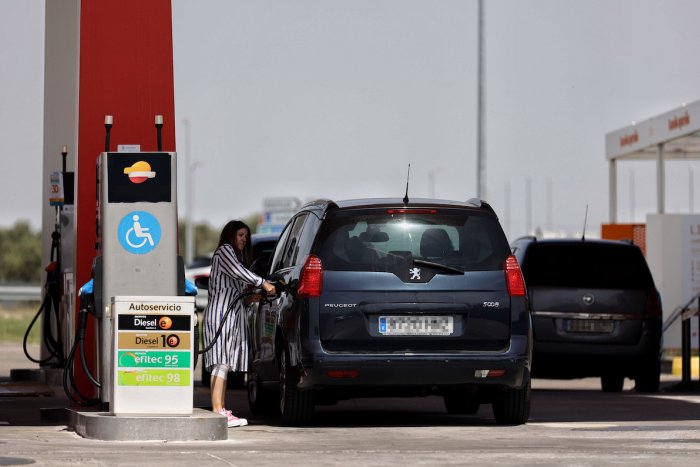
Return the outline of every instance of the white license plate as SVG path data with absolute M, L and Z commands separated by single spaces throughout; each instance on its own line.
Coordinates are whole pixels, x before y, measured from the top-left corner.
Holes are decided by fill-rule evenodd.
M 419 316 L 410 315 L 406 316 L 380 316 L 378 322 L 379 331 L 382 335 L 401 336 L 446 336 L 451 335 L 454 331 L 454 323 L 453 316 Z
M 610 320 L 600 320 L 578 319 L 566 321 L 566 330 L 569 332 L 596 333 L 612 333 L 614 329 L 614 322 Z

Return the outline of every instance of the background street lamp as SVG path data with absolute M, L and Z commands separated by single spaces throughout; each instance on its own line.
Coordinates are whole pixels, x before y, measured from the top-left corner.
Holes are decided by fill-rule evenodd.
M 197 161 L 190 162 L 191 151 L 190 136 L 190 120 L 184 117 L 183 121 L 185 136 L 184 169 L 185 201 L 185 264 L 188 265 L 192 263 L 195 251 L 194 234 L 193 230 L 194 216 L 194 173 L 196 168 L 201 164 Z

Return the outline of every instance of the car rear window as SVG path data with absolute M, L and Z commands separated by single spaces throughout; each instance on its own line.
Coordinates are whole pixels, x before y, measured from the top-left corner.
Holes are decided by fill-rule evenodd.
M 614 289 L 646 289 L 653 285 L 653 280 L 645 260 L 640 250 L 626 245 L 601 244 L 580 242 L 576 244 L 534 243 L 529 246 L 521 266 L 527 286 L 568 287 Z
M 437 209 L 409 210 L 406 214 L 386 209 L 341 210 L 330 211 L 325 219 L 314 247 L 314 253 L 320 257 L 325 270 L 378 271 L 392 272 L 397 268 L 412 264 L 414 258 L 448 265 L 467 271 L 501 269 L 510 251 L 504 234 L 497 219 L 493 216 L 463 209 Z

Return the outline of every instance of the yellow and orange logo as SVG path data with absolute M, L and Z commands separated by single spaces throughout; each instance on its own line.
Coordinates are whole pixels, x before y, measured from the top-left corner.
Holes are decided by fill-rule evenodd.
M 133 164 L 129 167 L 124 168 L 124 174 L 128 175 L 131 182 L 138 184 L 142 183 L 150 178 L 155 178 L 156 174 L 155 172 L 151 170 L 151 167 L 149 163 L 144 161 L 138 161 Z

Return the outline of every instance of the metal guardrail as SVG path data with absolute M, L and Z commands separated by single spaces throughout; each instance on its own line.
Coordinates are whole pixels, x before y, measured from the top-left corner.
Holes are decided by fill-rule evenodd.
M 40 301 L 42 297 L 42 287 L 38 285 L 0 285 L 0 302 L 25 301 Z
M 683 306 L 677 306 L 671 314 L 665 321 L 663 325 L 663 332 L 665 332 L 680 316 L 688 314 L 689 311 L 694 311 L 696 315 L 698 312 L 698 308 L 692 309 L 689 306 L 700 299 L 700 292 L 694 296 Z M 685 317 L 682 319 L 686 319 Z

